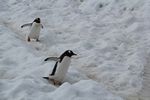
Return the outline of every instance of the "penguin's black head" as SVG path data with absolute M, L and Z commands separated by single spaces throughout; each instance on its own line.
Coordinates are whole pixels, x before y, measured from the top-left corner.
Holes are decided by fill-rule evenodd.
M 77 53 L 76 55 L 73 51 L 69 50 L 68 50 L 64 52 L 65 56 L 72 57 L 70 56 L 77 55 Z
M 59 57 L 60 59 L 60 63 L 65 56 L 70 57 L 77 55 L 78 54 L 76 54 L 71 50 L 67 50 Z
M 33 22 L 40 23 L 40 18 L 36 18 Z

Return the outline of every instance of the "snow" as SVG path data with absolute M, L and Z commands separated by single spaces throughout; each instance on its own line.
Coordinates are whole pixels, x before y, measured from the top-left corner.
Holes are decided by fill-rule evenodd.
M 27 0 L 0 0 L 0 100 L 58 100 L 62 99 L 67 100 L 140 100 L 149 100 L 149 95 L 150 89 L 149 85 L 150 79 L 149 61 L 150 49 L 149 29 L 150 25 L 149 23 L 150 13 L 149 15 L 150 3 L 148 0 Z M 56 87 L 50 84 L 45 80 L 41 78 L 48 75 L 51 72 L 55 62 L 54 61 L 44 62 L 44 58 L 51 56 L 58 56 L 68 49 L 72 50 L 79 55 L 71 60 L 72 61 L 64 83 L 60 87 Z M 26 38 L 30 28 L 25 28 L 21 29 L 20 26 L 26 23 L 32 22 L 32 21 L 39 16 L 44 27 L 41 31 L 40 37 L 41 43 L 34 42 L 26 43 Z

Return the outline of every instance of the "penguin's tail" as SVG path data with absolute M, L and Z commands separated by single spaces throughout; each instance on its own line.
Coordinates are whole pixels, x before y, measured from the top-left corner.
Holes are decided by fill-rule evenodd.
M 44 79 L 49 80 L 49 77 L 43 77 Z

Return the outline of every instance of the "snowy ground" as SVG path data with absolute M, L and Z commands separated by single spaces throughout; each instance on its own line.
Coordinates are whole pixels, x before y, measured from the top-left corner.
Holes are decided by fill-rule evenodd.
M 63 98 L 63 100 L 149 100 L 150 86 L 148 86 L 150 81 L 149 69 L 150 65 L 150 36 L 149 32 L 150 25 L 149 21 L 150 17 L 149 11 L 150 7 L 150 0 L 0 0 L 0 100 L 59 100 Z M 42 78 L 43 76 L 47 76 L 54 66 L 54 62 L 43 62 L 44 59 L 49 56 L 58 56 L 67 49 L 70 49 L 77 53 L 78 57 L 72 59 L 72 62 L 64 84 L 59 87 L 55 87 Z M 41 32 L 41 36 L 40 37 L 41 43 L 33 42 L 29 43 L 25 41 L 26 35 L 30 29 L 28 28 L 21 29 L 20 26 L 25 23 L 32 22 L 37 17 L 41 18 L 44 28 Z

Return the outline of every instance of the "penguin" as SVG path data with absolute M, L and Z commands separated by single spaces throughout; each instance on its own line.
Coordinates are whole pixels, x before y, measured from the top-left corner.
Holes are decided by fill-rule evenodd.
M 27 41 L 29 42 L 32 40 L 30 39 L 35 39 L 38 43 L 39 41 L 39 37 L 41 28 L 43 28 L 43 24 L 42 26 L 40 18 L 36 18 L 32 23 L 28 23 L 21 26 L 21 28 L 28 26 L 31 26 L 30 32 L 28 36 Z
M 71 62 L 71 57 L 76 55 L 78 55 L 73 52 L 74 51 L 69 50 L 66 50 L 64 53 L 63 52 L 59 58 L 57 58 L 57 60 L 51 73 L 50 75 L 49 73 L 49 77 L 43 77 L 43 78 L 53 82 L 54 85 L 61 85 L 69 68 L 69 66 Z M 48 58 L 47 58 L 43 61 L 48 61 L 50 57 Z

